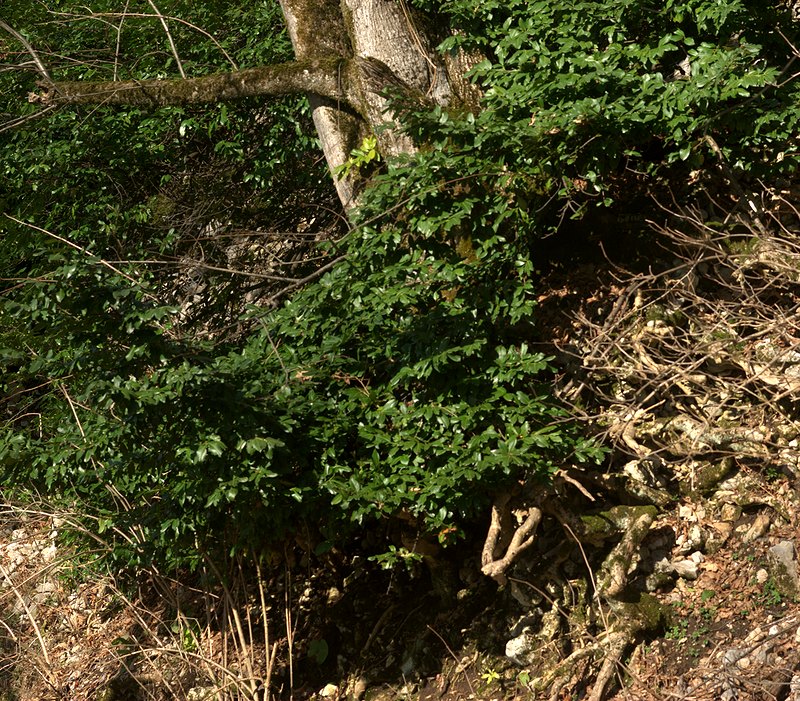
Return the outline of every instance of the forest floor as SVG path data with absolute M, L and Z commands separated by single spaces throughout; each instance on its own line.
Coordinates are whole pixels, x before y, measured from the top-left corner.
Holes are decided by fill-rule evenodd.
M 448 560 L 458 567 L 431 577 L 432 568 L 417 564 L 385 572 L 363 557 L 335 552 L 307 559 L 300 548 L 262 581 L 270 626 L 264 639 L 256 592 L 248 603 L 239 597 L 239 617 L 229 617 L 228 631 L 210 611 L 237 598 L 233 589 L 202 595 L 185 580 L 142 578 L 136 590 L 74 568 L 60 534 L 66 523 L 41 511 L 7 509 L 0 525 L 0 698 L 4 701 L 116 701 L 120 699 L 212 699 L 214 688 L 226 687 L 231 697 L 263 699 L 268 666 L 270 693 L 285 698 L 445 701 L 547 698 L 528 689 L 536 670 L 510 662 L 505 653 L 515 625 L 527 613 L 509 591 L 479 574 L 479 547 L 465 545 Z M 684 570 L 653 592 L 670 613 L 663 629 L 627 650 L 607 698 L 616 701 L 796 699 L 800 650 L 800 605 L 776 574 L 769 549 L 781 543 L 797 543 L 796 493 L 787 478 L 750 476 L 747 502 L 744 507 L 716 498 L 684 498 L 662 510 L 641 547 L 639 567 L 656 558 L 685 562 Z
M 100 574 L 108 546 L 96 540 L 76 564 L 75 541 L 67 537 L 79 520 L 42 506 L 0 506 L 0 701 L 192 701 L 292 699 L 390 701 L 546 700 L 667 701 L 800 701 L 800 586 L 796 551 L 800 545 L 797 397 L 800 381 L 796 311 L 800 302 L 800 246 L 794 228 L 769 237 L 750 232 L 708 237 L 702 218 L 684 221 L 703 235 L 683 239 L 676 231 L 662 239 L 610 237 L 593 258 L 576 265 L 569 243 L 564 244 L 563 263 L 543 282 L 537 317 L 563 375 L 556 380 L 557 393 L 576 414 L 588 406 L 587 425 L 602 429 L 612 449 L 606 468 L 568 473 L 537 503 L 524 500 L 527 485 L 518 488 L 517 523 L 539 505 L 543 513 L 534 544 L 513 562 L 503 585 L 481 573 L 489 514 L 471 525 L 460 542 L 443 550 L 402 517 L 372 526 L 342 550 L 302 535 L 260 564 L 233 559 L 222 573 L 211 563 L 193 574 L 148 571 L 124 582 Z M 650 508 L 645 537 L 632 539 L 616 595 L 599 578 L 631 531 L 617 530 L 591 541 L 579 528 L 585 515 L 600 521 L 615 509 Z M 655 602 L 658 615 L 646 626 L 625 627 L 626 597 Z M 606 690 L 596 684 L 606 655 L 614 651 Z M 387 544 L 393 544 L 397 563 L 385 570 Z M 608 263 L 607 255 L 622 257 L 627 269 Z M 776 206 L 773 219 L 780 224 L 785 213 Z

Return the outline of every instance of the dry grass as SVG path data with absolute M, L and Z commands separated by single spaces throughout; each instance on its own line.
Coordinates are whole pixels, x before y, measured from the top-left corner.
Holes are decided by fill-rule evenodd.
M 285 665 L 292 635 L 291 620 L 277 603 L 286 601 L 285 595 L 271 590 L 259 564 L 234 559 L 227 573 L 216 571 L 211 567 L 197 579 L 209 583 L 199 588 L 154 570 L 138 573 L 137 584 L 119 582 L 101 568 L 107 549 L 96 539 L 93 553 L 82 552 L 83 565 L 76 567 L 73 548 L 62 543 L 61 535 L 64 530 L 83 530 L 81 522 L 70 514 L 52 510 L 41 504 L 35 508 L 5 504 L 0 512 L 0 644 L 3 653 L 0 668 L 0 696 L 26 701 L 68 698 L 75 701 L 127 699 L 197 699 L 267 701 L 279 691 L 274 678 L 276 667 Z

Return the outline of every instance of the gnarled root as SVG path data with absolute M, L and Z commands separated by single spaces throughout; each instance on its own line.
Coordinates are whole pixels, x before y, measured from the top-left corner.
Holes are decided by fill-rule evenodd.
M 505 494 L 498 497 L 492 507 L 491 522 L 483 548 L 482 555 L 482 572 L 502 585 L 507 581 L 505 572 L 521 553 L 534 543 L 536 537 L 535 532 L 542 518 L 542 511 L 537 507 L 530 507 L 526 517 L 514 532 L 503 556 L 498 558 L 496 554 L 500 540 L 507 532 L 508 525 L 511 521 L 511 513 L 509 508 L 510 494 Z
M 588 573 L 578 580 L 586 582 L 584 589 L 577 588 L 574 579 L 569 582 L 571 591 L 581 593 L 577 599 L 565 597 L 553 602 L 554 610 L 562 615 L 570 638 L 576 646 L 565 658 L 549 667 L 533 684 L 533 688 L 554 701 L 567 690 L 577 692 L 594 680 L 587 701 L 601 701 L 618 670 L 627 651 L 650 633 L 655 632 L 663 625 L 664 609 L 654 596 L 637 590 L 629 581 L 629 572 L 634 566 L 642 542 L 648 533 L 656 515 L 654 506 L 618 506 L 581 517 L 572 528 L 569 523 L 569 515 L 548 501 L 547 508 L 578 541 L 575 529 L 582 525 L 581 535 L 588 537 L 596 553 L 600 543 L 616 537 L 620 539 L 605 555 L 595 575 Z M 602 622 L 604 631 L 598 634 L 594 629 L 597 622 Z M 583 556 L 588 568 L 591 561 L 584 550 Z
M 658 629 L 663 622 L 663 608 L 651 595 L 643 594 L 638 601 L 626 603 L 619 602 L 612 607 L 617 610 L 618 622 L 603 635 L 591 643 L 574 651 L 534 685 L 537 689 L 549 691 L 549 699 L 554 701 L 565 687 L 591 677 L 595 661 L 604 660 L 594 676 L 594 683 L 587 701 L 601 701 L 612 678 L 621 665 L 624 653 L 635 646 L 642 638 Z
M 626 649 L 635 642 L 635 633 L 628 631 L 617 631 L 609 634 L 605 641 L 589 645 L 575 651 L 564 660 L 544 679 L 539 682 L 536 686 L 542 689 L 549 689 L 549 701 L 556 701 L 563 689 L 576 679 L 589 676 L 592 658 L 603 654 L 604 661 L 597 675 L 588 701 L 600 701 Z

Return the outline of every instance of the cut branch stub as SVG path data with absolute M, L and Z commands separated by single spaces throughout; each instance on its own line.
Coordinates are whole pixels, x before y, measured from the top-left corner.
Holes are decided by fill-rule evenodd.
M 542 511 L 537 507 L 530 507 L 527 516 L 514 532 L 504 555 L 498 559 L 496 552 L 500 538 L 504 533 L 504 524 L 508 524 L 512 520 L 508 504 L 511 496 L 505 493 L 499 497 L 493 505 L 489 530 L 484 545 L 482 555 L 482 572 L 502 585 L 506 583 L 507 579 L 505 573 L 521 553 L 534 543 L 536 537 L 535 532 L 542 518 Z

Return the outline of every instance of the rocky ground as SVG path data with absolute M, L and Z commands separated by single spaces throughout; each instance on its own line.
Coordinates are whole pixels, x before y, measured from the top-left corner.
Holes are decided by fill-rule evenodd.
M 464 551 L 460 571 L 450 572 L 457 589 L 451 599 L 435 591 L 424 564 L 389 573 L 334 553 L 320 570 L 299 559 L 265 582 L 274 612 L 272 638 L 266 645 L 249 641 L 248 663 L 236 643 L 236 622 L 226 627 L 198 616 L 203 598 L 176 581 L 143 579 L 138 594 L 124 591 L 112 580 L 75 571 L 68 561 L 69 547 L 59 541 L 64 519 L 15 508 L 4 513 L 0 547 L 1 698 L 17 701 L 214 698 L 215 688 L 226 688 L 230 698 L 263 698 L 264 672 L 272 658 L 271 692 L 286 697 L 446 700 L 473 699 L 548 698 L 532 691 L 545 652 L 536 648 L 553 645 L 535 623 L 537 606 L 520 595 L 527 585 L 537 586 L 536 564 L 521 562 L 505 588 L 478 574 L 478 554 Z M 725 479 L 709 496 L 685 496 L 658 514 L 640 548 L 630 580 L 651 591 L 668 613 L 661 626 L 627 649 L 613 671 L 607 699 L 624 700 L 800 699 L 800 611 L 796 548 L 798 533 L 795 486 L 781 475 L 765 476 L 742 470 Z M 240 599 L 240 627 L 258 630 L 258 615 L 249 620 Z M 592 626 L 599 643 L 615 622 L 608 619 Z M 592 642 L 589 638 L 558 647 L 564 655 Z M 592 694 L 590 679 L 582 693 Z
M 494 506 L 457 545 L 443 550 L 409 519 L 399 518 L 363 534 L 345 550 L 327 549 L 307 533 L 257 565 L 233 559 L 227 570 L 172 574 L 152 570 L 122 581 L 100 574 L 107 545 L 93 540 L 76 565 L 73 532 L 78 520 L 46 508 L 6 504 L 0 514 L 0 701 L 93 701 L 257 699 L 485 700 L 800 701 L 800 585 L 797 566 L 800 439 L 797 397 L 800 390 L 800 249 L 796 192 L 761 192 L 751 203 L 762 219 L 731 219 L 730 206 L 715 214 L 713 196 L 706 210 L 666 212 L 643 231 L 599 239 L 596 253 L 574 261 L 571 246 L 547 254 L 554 261 L 543 282 L 538 313 L 542 342 L 562 370 L 554 385 L 557 395 L 611 451 L 603 468 L 564 465 L 549 486 L 521 484 L 494 496 Z M 394 566 L 385 570 L 387 543 L 393 544 Z

